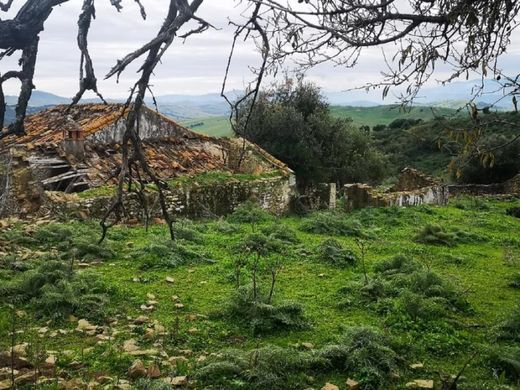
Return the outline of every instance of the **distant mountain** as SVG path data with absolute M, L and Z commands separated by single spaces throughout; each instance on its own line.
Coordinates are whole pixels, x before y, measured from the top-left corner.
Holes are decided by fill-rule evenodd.
M 63 97 L 50 93 L 43 91 L 36 90 L 32 93 L 29 105 L 34 107 L 54 105 L 63 104 L 67 104 L 71 102 L 71 99 Z M 6 105 L 16 105 L 18 98 L 14 96 L 6 96 Z

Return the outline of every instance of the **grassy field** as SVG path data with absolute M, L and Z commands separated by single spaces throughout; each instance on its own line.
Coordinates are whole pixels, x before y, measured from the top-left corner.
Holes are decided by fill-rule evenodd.
M 351 118 L 356 126 L 368 126 L 372 127 L 379 124 L 387 125 L 397 119 L 421 119 L 425 121 L 438 116 L 451 116 L 456 114 L 456 110 L 447 108 L 412 107 L 409 111 L 401 109 L 400 106 L 386 105 L 387 106 L 365 107 L 331 106 L 331 112 L 333 116 L 341 118 Z
M 419 119 L 428 120 L 438 116 L 450 116 L 455 115 L 456 110 L 447 108 L 439 108 L 415 107 L 408 111 L 404 111 L 398 106 L 390 106 L 364 107 L 336 106 L 331 106 L 331 112 L 334 117 L 343 118 L 351 118 L 356 126 L 374 126 L 380 124 L 388 125 L 396 119 Z M 197 132 L 207 135 L 222 137 L 220 136 L 232 137 L 232 132 L 228 117 L 218 116 L 210 116 L 181 121 L 181 124 Z
M 231 130 L 231 126 L 229 122 L 229 117 L 225 116 L 211 116 L 209 117 L 204 117 L 181 121 L 180 123 L 185 126 L 192 130 L 206 135 L 218 137 L 232 137 L 233 135 Z
M 401 389 L 414 379 L 433 380 L 440 390 L 440 377 L 455 375 L 468 363 L 458 389 L 519 389 L 515 360 L 520 358 L 520 318 L 503 326 L 520 301 L 520 219 L 505 214 L 507 209 L 520 206 L 520 200 L 501 201 L 466 198 L 452 202 L 449 207 L 366 209 L 347 214 L 326 212 L 304 217 L 268 218 L 252 208 L 223 221 L 181 221 L 177 226 L 180 241 L 170 244 L 165 225 L 115 227 L 110 231 L 108 241 L 98 247 L 99 228 L 95 222 L 79 223 L 3 221 L 0 242 L 0 350 L 9 350 L 9 345 L 27 342 L 27 359 L 49 379 L 36 388 L 54 389 L 63 382 L 119 384 L 120 388 L 163 389 L 165 376 L 185 384 L 179 387 L 223 389 L 321 389 L 327 381 L 344 389 L 347 378 L 361 382 L 361 389 Z M 263 295 L 270 289 L 273 264 L 278 271 L 273 302 L 263 301 L 252 309 L 250 300 L 237 306 L 237 298 L 247 287 L 236 290 L 238 268 L 240 285 L 247 286 L 252 279 L 260 235 L 267 238 L 263 248 L 271 242 L 284 243 L 259 252 L 258 282 Z M 139 358 L 148 369 L 148 376 L 162 379 L 136 379 L 147 374 L 128 368 Z M 360 247 L 365 247 L 368 284 L 364 276 Z M 384 261 L 403 255 L 402 265 Z M 53 364 L 42 363 L 50 355 L 58 358 Z M 255 224 L 245 223 L 248 219 L 261 221 Z

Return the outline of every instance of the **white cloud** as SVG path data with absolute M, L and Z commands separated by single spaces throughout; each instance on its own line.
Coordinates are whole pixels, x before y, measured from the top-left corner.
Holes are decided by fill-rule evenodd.
M 200 8 L 200 15 L 218 28 L 192 37 L 185 43 L 177 41 L 170 49 L 159 66 L 152 82 L 156 94 L 195 94 L 220 91 L 232 39 L 233 27 L 228 24 L 229 18 L 240 19 L 241 3 L 233 0 L 206 0 Z M 147 21 L 141 20 L 137 3 L 129 0 L 123 1 L 124 9 L 120 14 L 111 6 L 108 0 L 97 0 L 97 17 L 92 26 L 89 43 L 101 92 L 110 97 L 124 97 L 135 79 L 138 63 L 126 70 L 118 84 L 115 79 L 103 80 L 104 76 L 119 58 L 136 49 L 153 37 L 160 27 L 169 2 L 165 0 L 143 0 L 148 16 Z M 77 18 L 81 7 L 81 0 L 68 2 L 56 8 L 47 23 L 42 35 L 35 82 L 36 88 L 71 97 L 76 91 L 79 66 L 79 54 L 76 44 Z M 322 65 L 309 72 L 309 78 L 328 90 L 344 90 L 379 80 L 381 71 L 385 69 L 380 49 L 374 48 L 364 52 L 357 67 L 351 69 Z M 253 44 L 240 42 L 236 51 L 228 88 L 243 88 L 252 77 L 248 66 L 256 66 L 260 59 Z M 516 72 L 520 57 L 520 31 L 515 31 L 507 55 L 499 62 L 507 72 Z M 16 66 L 16 57 L 0 63 L 0 73 Z M 16 83 L 9 83 L 6 87 L 7 93 L 17 94 Z M 16 8 L 7 15 L 12 18 Z M 436 78 L 442 78 L 442 71 Z

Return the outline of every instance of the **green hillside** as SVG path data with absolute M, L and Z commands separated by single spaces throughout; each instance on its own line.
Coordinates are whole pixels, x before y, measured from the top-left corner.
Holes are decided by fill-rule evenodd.
M 231 137 L 232 133 L 230 124 L 228 116 L 208 116 L 210 117 L 205 117 L 189 119 L 180 121 L 181 124 L 187 127 L 192 130 L 206 135 L 220 137 Z
M 415 107 L 408 110 L 403 110 L 399 105 L 383 105 L 385 106 L 365 107 L 339 106 L 332 106 L 331 109 L 333 116 L 341 118 L 351 118 L 354 124 L 360 126 L 374 126 L 380 124 L 388 125 L 393 121 L 397 119 L 418 119 L 427 120 L 432 119 L 437 116 L 450 116 L 458 114 L 455 109 L 445 108 Z
M 443 108 L 415 107 L 404 112 L 399 106 L 393 105 L 386 106 L 366 107 L 338 106 L 331 106 L 332 115 L 339 118 L 351 118 L 356 126 L 368 126 L 372 127 L 379 124 L 387 125 L 397 119 L 419 119 L 428 120 L 438 116 L 452 116 L 457 114 L 455 109 Z M 197 132 L 212 136 L 232 136 L 229 120 L 228 116 L 210 116 L 183 120 L 182 119 L 181 124 Z

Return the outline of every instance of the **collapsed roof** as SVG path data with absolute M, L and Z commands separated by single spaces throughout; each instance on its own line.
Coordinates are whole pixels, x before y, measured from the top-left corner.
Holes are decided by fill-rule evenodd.
M 115 182 L 114 174 L 121 165 L 121 142 L 125 129 L 125 120 L 127 112 L 122 104 L 87 104 L 70 107 L 62 105 L 54 107 L 27 117 L 25 123 L 26 133 L 23 137 L 9 136 L 0 141 L 0 154 L 22 151 L 32 168 L 38 170 L 41 181 L 46 189 L 74 192 Z M 140 126 L 140 135 L 143 141 L 143 148 L 149 164 L 158 176 L 164 180 L 183 175 L 192 175 L 215 170 L 232 172 L 236 167 L 233 163 L 236 159 L 235 153 L 244 153 L 249 161 L 245 164 L 250 172 L 258 173 L 276 169 L 288 169 L 285 165 L 268 154 L 259 147 L 241 139 L 214 138 L 193 132 L 160 113 L 144 107 L 139 118 Z M 80 158 L 63 146 L 69 138 L 73 142 L 78 141 L 83 151 Z

